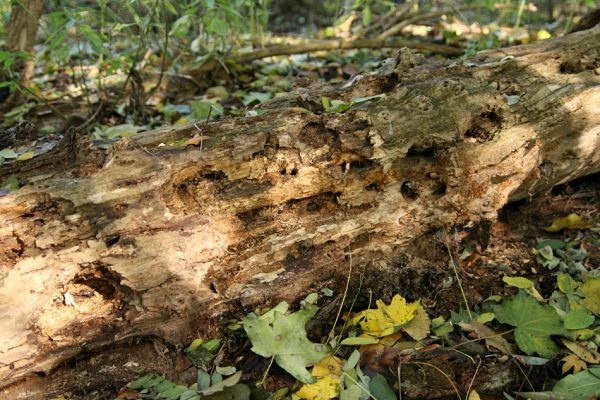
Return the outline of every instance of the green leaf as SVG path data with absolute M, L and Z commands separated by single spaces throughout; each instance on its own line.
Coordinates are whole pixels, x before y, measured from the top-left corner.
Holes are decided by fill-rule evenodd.
M 200 396 L 197 391 L 192 389 L 188 389 L 187 391 L 183 392 L 180 396 L 179 400 L 200 400 Z
M 346 372 L 353 369 L 357 365 L 359 360 L 360 360 L 361 355 L 359 351 L 358 350 L 354 350 L 342 368 L 342 370 Z
M 521 396 L 535 400 L 590 400 L 596 397 L 600 392 L 600 368 L 596 367 L 587 369 L 576 374 L 566 376 L 557 383 L 551 392 L 531 392 L 519 393 Z
M 345 389 L 340 392 L 340 400 L 359 400 L 361 396 L 362 392 L 362 390 L 358 385 L 354 384 Z
M 253 104 L 256 103 L 263 103 L 268 100 L 272 98 L 272 93 L 266 93 L 251 91 L 249 94 L 243 97 L 242 102 L 244 106 L 248 106 Z
M 203 397 L 204 400 L 249 400 L 251 395 L 251 391 L 248 385 L 242 384 L 237 384 L 232 386 L 224 388 L 224 390 L 220 391 L 208 396 Z
M 201 345 L 206 350 L 211 353 L 215 353 L 220 348 L 221 344 L 221 339 L 216 338 L 209 341 Z
M 15 151 L 10 148 L 6 148 L 1 150 L 0 151 L 0 157 L 6 159 L 14 159 L 18 157 L 18 155 Z
M 396 400 L 396 395 L 394 391 L 390 386 L 384 376 L 380 374 L 377 374 L 371 379 L 369 388 L 371 393 L 375 399 L 380 400 Z
M 210 112 L 211 119 L 217 118 L 223 114 L 223 108 L 220 104 L 207 101 L 193 101 L 191 105 L 192 111 L 192 116 L 196 119 L 201 121 L 206 120 Z
M 584 309 L 575 309 L 567 312 L 564 318 L 564 325 L 566 329 L 574 330 L 579 329 L 583 329 L 589 327 L 594 322 L 595 318 L 590 312 Z
M 538 241 L 537 247 L 535 248 L 539 250 L 547 246 L 551 249 L 554 250 L 558 250 L 563 249 L 566 247 L 566 243 L 564 241 L 555 239 L 548 239 L 546 240 Z
M 502 323 L 511 325 L 516 328 L 514 336 L 521 350 L 530 355 L 536 353 L 543 357 L 550 358 L 559 350 L 556 344 L 551 340 L 550 335 L 561 335 L 566 333 L 561 320 L 555 310 L 551 307 L 542 305 L 534 299 L 520 291 L 514 298 L 504 301 L 499 305 L 494 306 L 493 310 L 496 315 L 496 319 Z
M 320 361 L 327 353 L 326 346 L 309 341 L 306 335 L 305 324 L 316 314 L 317 306 L 312 306 L 287 315 L 276 311 L 271 314 L 267 313 L 260 317 L 256 317 L 251 314 L 244 319 L 243 326 L 252 344 L 252 351 L 264 357 L 274 357 L 277 364 L 297 379 L 304 383 L 314 383 L 315 379 L 305 368 Z
M 227 387 L 233 386 L 237 384 L 241 378 L 242 374 L 242 371 L 238 371 L 238 372 L 223 380 L 205 389 L 200 390 L 199 393 L 204 396 L 208 396 L 215 393 L 222 391 Z
M 94 52 L 98 54 L 102 51 L 103 45 L 103 41 L 101 36 L 87 24 L 82 24 L 78 27 L 84 35 L 88 40 Z
M 557 276 L 557 283 L 558 287 L 562 292 L 566 294 L 573 294 L 579 285 L 579 282 L 575 281 L 569 274 L 559 272 Z
M 204 390 L 210 387 L 211 378 L 209 374 L 203 370 L 199 369 L 197 373 L 197 383 L 198 387 L 200 390 Z
M 185 386 L 181 385 L 177 385 L 177 386 L 169 388 L 165 390 L 158 393 L 158 399 L 177 400 L 179 399 L 182 394 L 188 390 L 189 389 Z
M 584 298 L 582 301 L 583 305 L 590 311 L 595 314 L 600 316 L 600 278 L 589 278 L 580 286 L 579 291 L 583 294 Z
M 222 367 L 218 366 L 217 368 L 216 366 L 216 372 L 222 375 L 227 376 L 232 375 L 236 372 L 236 368 L 232 366 Z
M 19 189 L 20 184 L 18 179 L 16 175 L 15 174 L 11 174 L 3 181 L 1 186 L 0 187 L 0 188 L 5 189 L 12 191 Z
M 127 386 L 133 389 L 137 389 L 148 388 L 150 383 L 155 377 L 155 375 L 151 374 L 147 374 L 129 383 Z
M 533 282 L 530 280 L 526 278 L 522 277 L 510 277 L 505 275 L 502 279 L 507 285 L 523 289 L 525 289 L 533 287 Z

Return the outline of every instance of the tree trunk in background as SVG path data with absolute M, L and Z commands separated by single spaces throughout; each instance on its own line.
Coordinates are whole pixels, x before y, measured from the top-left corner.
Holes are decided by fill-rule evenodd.
M 515 48 L 484 52 L 469 60 L 434 64 L 406 49 L 377 73 L 358 77 L 344 87 L 319 86 L 303 89 L 263 106 L 272 110 L 260 116 L 222 120 L 198 129 L 191 125 L 175 126 L 148 132 L 114 146 L 96 171 L 90 167 L 89 153 L 63 146 L 50 157 L 39 157 L 0 168 L 0 175 L 15 172 L 26 185 L 16 192 L 0 198 L 0 382 L 6 385 L 34 372 L 45 372 L 85 351 L 97 351 L 132 338 L 157 337 L 181 347 L 199 333 L 208 337 L 221 315 L 283 300 L 294 301 L 323 286 L 340 288 L 348 273 L 349 261 L 343 257 L 350 248 L 355 271 L 364 269 L 366 283 L 388 284 L 391 292 L 406 292 L 412 285 L 398 277 L 399 267 L 426 270 L 427 262 L 406 256 L 407 246 L 417 243 L 422 234 L 448 226 L 495 218 L 498 210 L 511 201 L 526 198 L 573 179 L 600 171 L 600 27 L 591 30 Z M 342 100 L 382 94 L 381 100 L 358 103 L 343 113 L 325 113 L 321 104 L 322 96 Z M 163 143 L 202 134 L 202 146 L 172 147 Z M 75 298 L 75 306 L 65 305 L 66 292 Z
M 10 19 L 6 27 L 7 37 L 6 46 L 6 50 L 12 52 L 18 51 L 33 54 L 33 51 L 40 17 L 41 17 L 44 3 L 43 0 L 20 0 L 14 1 L 11 11 Z M 18 77 L 19 83 L 21 87 L 28 88 L 34 72 L 35 60 L 16 63 L 13 67 L 13 74 Z M 1 107 L 4 111 L 21 103 L 24 97 L 20 90 L 15 90 Z M 11 79 L 9 71 L 2 71 L 0 78 L 3 81 Z

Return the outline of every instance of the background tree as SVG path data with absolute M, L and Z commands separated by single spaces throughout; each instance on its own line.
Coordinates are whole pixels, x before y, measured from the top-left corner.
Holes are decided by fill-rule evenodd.
M 42 14 L 44 2 L 43 0 L 22 0 L 13 2 L 11 10 L 10 19 L 6 27 L 6 35 L 7 35 L 5 48 L 14 58 L 14 63 L 7 69 L 7 63 L 0 73 L 0 80 L 5 82 L 8 80 L 16 80 L 16 85 L 9 96 L 4 102 L 0 108 L 5 111 L 23 101 L 24 95 L 24 91 L 28 87 L 33 76 L 35 63 L 32 57 L 26 55 L 33 55 L 33 51 L 40 18 Z

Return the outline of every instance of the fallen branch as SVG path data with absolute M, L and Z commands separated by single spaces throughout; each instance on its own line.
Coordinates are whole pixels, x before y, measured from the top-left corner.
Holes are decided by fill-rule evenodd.
M 386 48 L 403 48 L 403 47 L 432 52 L 449 56 L 459 56 L 463 54 L 463 50 L 459 48 L 450 46 L 431 43 L 420 42 L 401 38 L 385 39 L 374 39 L 342 40 L 322 40 L 301 42 L 294 46 L 284 45 L 274 46 L 249 52 L 233 54 L 221 61 L 223 63 L 243 63 L 264 58 L 275 56 L 299 54 L 320 51 L 325 51 L 343 49 L 350 49 L 369 48 L 373 49 Z M 215 58 L 209 60 L 200 66 L 189 72 L 190 75 L 197 79 L 197 76 L 213 70 L 221 63 Z

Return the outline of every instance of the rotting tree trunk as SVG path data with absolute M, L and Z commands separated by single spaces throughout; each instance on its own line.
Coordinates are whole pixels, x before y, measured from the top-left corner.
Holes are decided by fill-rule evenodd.
M 54 157 L 33 164 L 38 157 L 18 165 L 25 187 L 0 199 L 0 305 L 0 382 L 6 385 L 32 372 L 45 372 L 82 351 L 93 351 L 130 338 L 154 335 L 180 346 L 196 333 L 208 332 L 215 317 L 232 310 L 283 300 L 294 301 L 307 292 L 347 275 L 348 263 L 342 255 L 350 247 L 354 264 L 372 271 L 390 269 L 408 243 L 425 232 L 447 225 L 494 218 L 498 210 L 510 201 L 525 198 L 562 182 L 600 171 L 600 31 L 596 29 L 530 45 L 481 54 L 465 64 L 432 65 L 410 51 L 404 51 L 377 74 L 365 76 L 342 88 L 320 87 L 271 102 L 272 111 L 262 116 L 226 120 L 206 126 L 202 147 L 176 148 L 159 144 L 196 134 L 194 126 L 177 126 L 147 132 L 110 150 L 101 168 L 84 176 L 65 156 L 64 146 Z M 356 105 L 344 113 L 321 113 L 321 96 L 344 100 L 386 93 L 386 98 Z M 65 306 L 64 293 L 74 294 L 76 306 Z M 61 162 L 74 168 L 58 168 Z

